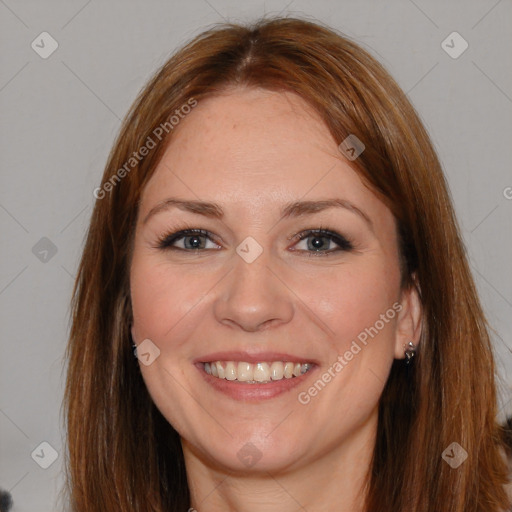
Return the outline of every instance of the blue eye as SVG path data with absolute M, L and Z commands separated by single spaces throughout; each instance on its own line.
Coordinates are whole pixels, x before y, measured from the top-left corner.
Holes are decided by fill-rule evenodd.
M 308 230 L 291 237 L 291 240 L 298 240 L 296 246 L 306 240 L 305 248 L 292 250 L 306 253 L 310 256 L 320 256 L 329 255 L 335 252 L 346 251 L 350 251 L 354 248 L 351 242 L 341 235 L 333 231 L 319 228 L 315 230 Z M 213 249 L 218 250 L 219 246 L 213 240 L 213 235 L 208 231 L 200 229 L 185 229 L 169 234 L 159 239 L 157 247 L 163 250 L 176 250 L 190 252 L 196 252 Z M 213 245 L 208 247 L 208 241 Z M 182 246 L 176 245 L 179 241 Z M 332 249 L 332 245 L 338 246 Z
M 211 249 L 211 247 L 206 247 L 206 243 L 201 242 L 203 238 L 210 239 L 212 236 L 210 232 L 200 229 L 186 229 L 188 230 L 183 230 L 167 235 L 159 240 L 158 247 L 162 249 L 193 250 L 197 251 L 200 250 Z M 174 245 L 181 240 L 184 240 L 184 247 L 178 247 Z
M 305 240 L 306 249 L 299 249 L 313 253 L 309 255 L 328 255 L 334 252 L 343 251 L 350 251 L 354 248 L 351 242 L 341 235 L 333 231 L 322 229 L 318 229 L 314 230 L 308 230 L 299 234 L 294 237 L 299 239 L 298 245 Z M 326 250 L 332 243 L 338 246 L 337 248 Z

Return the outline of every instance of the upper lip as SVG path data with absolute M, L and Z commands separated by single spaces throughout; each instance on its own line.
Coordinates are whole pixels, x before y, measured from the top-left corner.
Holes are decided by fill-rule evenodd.
M 266 352 L 229 351 L 223 351 L 208 354 L 195 359 L 193 363 L 203 363 L 217 361 L 241 361 L 251 363 L 278 361 L 300 363 L 309 363 L 318 364 L 317 361 L 306 356 L 298 356 L 285 353 L 264 351 Z

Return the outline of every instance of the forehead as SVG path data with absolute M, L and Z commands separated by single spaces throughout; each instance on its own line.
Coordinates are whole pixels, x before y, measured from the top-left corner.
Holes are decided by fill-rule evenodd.
M 363 205 L 378 215 L 385 215 L 387 209 L 363 184 L 354 170 L 341 155 L 337 145 L 322 119 L 302 98 L 295 94 L 250 88 L 232 90 L 217 96 L 201 100 L 191 113 L 181 120 L 161 160 L 143 193 L 141 209 L 146 211 L 155 204 L 170 195 L 223 203 L 237 209 L 237 213 L 253 215 L 262 210 L 271 211 L 290 201 L 331 197 L 341 197 Z

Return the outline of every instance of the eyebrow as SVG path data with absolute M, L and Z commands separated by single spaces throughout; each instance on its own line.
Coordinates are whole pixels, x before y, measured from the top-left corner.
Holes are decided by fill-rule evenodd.
M 311 201 L 296 201 L 285 205 L 281 211 L 281 220 L 292 217 L 297 217 L 314 214 L 330 208 L 342 208 L 348 210 L 362 218 L 373 232 L 373 223 L 367 214 L 349 201 L 344 199 L 335 198 Z M 169 209 L 175 207 L 181 210 L 202 215 L 206 217 L 218 219 L 223 219 L 224 212 L 221 206 L 216 203 L 194 200 L 183 200 L 176 198 L 167 198 L 159 203 L 151 209 L 144 219 L 142 224 L 146 224 L 149 218 L 156 214 Z

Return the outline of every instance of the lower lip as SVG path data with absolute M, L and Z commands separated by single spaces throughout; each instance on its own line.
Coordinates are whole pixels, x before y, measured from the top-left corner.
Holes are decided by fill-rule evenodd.
M 250 384 L 235 380 L 231 381 L 218 378 L 206 373 L 202 363 L 196 365 L 205 381 L 209 384 L 216 390 L 223 393 L 233 399 L 243 401 L 259 401 L 273 398 L 289 391 L 305 381 L 316 369 L 316 364 L 305 373 L 297 377 L 272 381 L 267 383 Z

